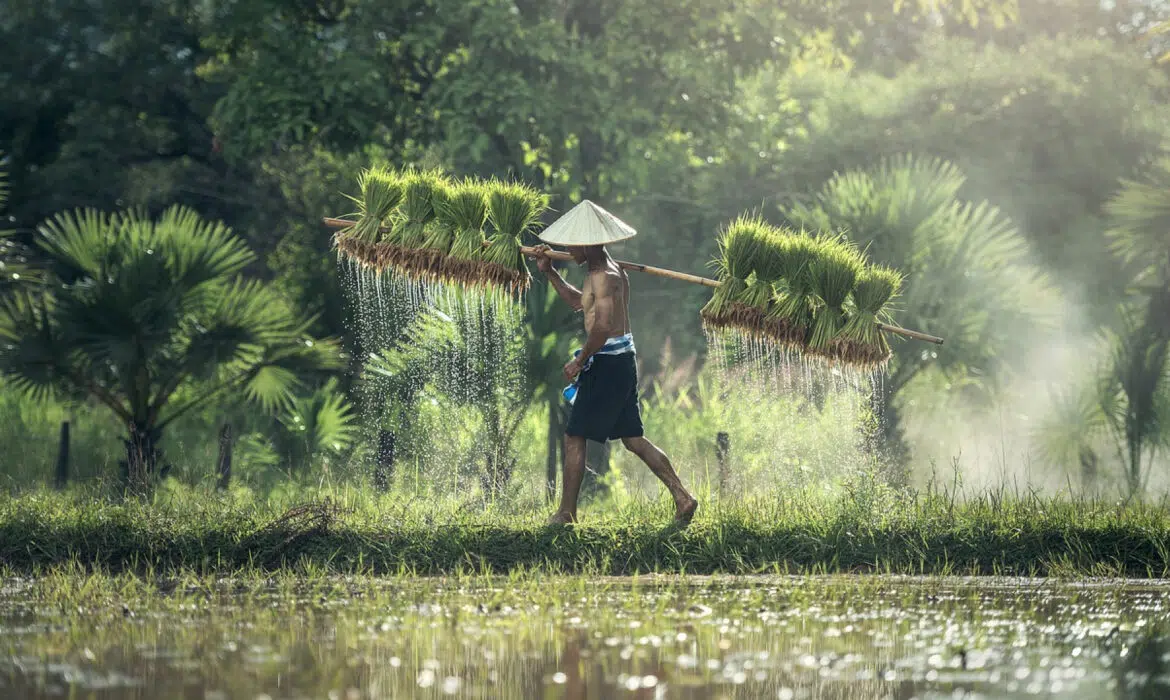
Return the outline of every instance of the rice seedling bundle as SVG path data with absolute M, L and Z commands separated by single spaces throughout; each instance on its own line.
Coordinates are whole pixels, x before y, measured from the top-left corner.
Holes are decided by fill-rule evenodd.
M 353 226 L 338 233 L 336 240 L 339 249 L 355 260 L 380 270 L 392 263 L 397 254 L 397 247 L 393 240 L 396 222 L 396 211 L 404 197 L 404 185 L 401 177 L 391 169 L 375 167 L 363 170 L 359 176 L 359 197 L 346 196 L 359 206 L 359 219 Z
M 847 322 L 844 306 L 865 266 L 864 260 L 855 247 L 842 236 L 821 237 L 821 244 L 818 254 L 812 261 L 809 268 L 811 285 L 816 305 L 813 322 L 808 338 L 808 350 L 816 354 L 835 359 L 841 359 L 835 343 Z
M 768 334 L 779 343 L 803 349 L 814 318 L 814 300 L 811 268 L 821 251 L 821 241 L 803 232 L 788 234 L 785 246 L 779 250 L 778 263 L 780 270 L 779 279 L 772 284 L 772 305 L 767 317 Z
M 870 265 L 865 268 L 859 276 L 852 292 L 853 304 L 840 337 L 842 359 L 859 366 L 877 366 L 888 360 L 891 354 L 890 346 L 878 324 L 891 321 L 887 305 L 899 294 L 904 278 L 901 273 L 886 266 Z
M 747 280 L 752 274 L 770 229 L 769 225 L 757 216 L 747 216 L 741 215 L 721 232 L 718 240 L 719 256 L 714 262 L 720 283 L 709 302 L 700 312 L 704 325 L 714 328 L 738 327 L 735 316 L 736 304 L 747 290 Z
M 424 226 L 424 236 L 420 249 L 415 257 L 415 271 L 416 275 L 434 279 L 445 277 L 446 262 L 454 239 L 454 230 L 440 214 L 445 207 L 451 195 L 451 183 L 444 178 L 439 178 L 432 189 L 430 200 L 433 215 Z
M 456 282 L 472 285 L 483 282 L 479 273 L 484 255 L 486 238 L 484 232 L 487 214 L 486 187 L 481 183 L 467 179 L 454 185 L 438 207 L 436 212 L 438 221 L 452 233 L 452 239 L 443 268 L 445 276 Z
M 547 199 L 545 195 L 522 183 L 494 181 L 487 185 L 487 218 L 492 230 L 482 257 L 485 281 L 513 292 L 523 292 L 529 287 L 530 275 L 521 250 L 521 236 L 536 224 L 547 207 Z
M 400 222 L 396 231 L 396 242 L 403 250 L 397 265 L 402 272 L 417 277 L 431 277 L 431 261 L 433 256 L 424 251 L 429 229 L 435 217 L 434 201 L 436 198 L 435 191 L 444 189 L 446 185 L 441 174 L 434 171 L 411 171 L 405 175 L 403 184 L 404 194 L 399 209 Z
M 732 315 L 737 326 L 743 330 L 753 334 L 759 334 L 765 331 L 767 316 L 773 295 L 772 285 L 782 277 L 782 260 L 789 242 L 786 232 L 772 227 L 766 227 L 761 233 L 757 253 L 752 263 L 752 271 L 745 280 L 745 288 L 732 300 Z

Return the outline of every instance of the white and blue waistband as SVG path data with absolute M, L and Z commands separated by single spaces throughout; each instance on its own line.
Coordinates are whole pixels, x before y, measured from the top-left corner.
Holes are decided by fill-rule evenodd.
M 582 369 L 582 373 L 589 370 L 595 356 L 600 355 L 614 355 L 637 354 L 632 333 L 628 333 L 621 336 L 609 338 L 603 347 L 586 360 Z M 561 391 L 565 399 L 572 405 L 575 401 L 579 377 Z M 574 357 L 579 357 L 582 348 L 577 348 L 574 352 Z
M 628 333 L 621 336 L 613 337 L 608 339 L 603 347 L 595 354 L 614 355 L 618 355 L 630 353 L 636 353 L 636 350 L 632 333 Z M 574 354 L 579 354 L 580 348 Z

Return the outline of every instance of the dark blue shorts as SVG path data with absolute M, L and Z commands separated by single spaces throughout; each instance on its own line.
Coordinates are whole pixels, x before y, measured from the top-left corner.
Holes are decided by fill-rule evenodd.
M 580 375 L 578 389 L 565 432 L 568 436 L 582 437 L 599 442 L 616 439 L 643 436 L 643 426 L 640 414 L 636 357 L 633 352 L 619 355 L 594 355 L 592 364 L 588 370 Z

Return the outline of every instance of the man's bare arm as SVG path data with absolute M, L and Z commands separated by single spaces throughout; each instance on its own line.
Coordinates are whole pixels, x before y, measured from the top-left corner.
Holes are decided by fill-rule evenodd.
M 561 298 L 575 310 L 579 311 L 583 309 L 582 300 L 582 292 L 564 280 L 560 273 L 552 267 L 551 260 L 546 254 L 551 248 L 545 244 L 536 248 L 537 255 L 536 260 L 538 268 L 543 272 Z
M 545 273 L 547 278 L 562 299 L 572 307 L 575 311 L 581 311 L 583 307 L 582 302 L 582 292 L 564 280 L 557 270 L 551 268 Z

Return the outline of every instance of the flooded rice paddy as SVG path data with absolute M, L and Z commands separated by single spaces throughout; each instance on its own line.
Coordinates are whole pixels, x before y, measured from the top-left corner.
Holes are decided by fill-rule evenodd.
M 670 577 L 631 579 L 527 577 L 523 579 L 337 579 L 137 582 L 121 579 L 7 580 L 0 592 L 0 697 L 17 698 L 507 698 L 1170 698 L 1170 631 L 1166 628 L 1170 582 L 1105 581 L 1073 583 L 996 579 L 920 579 L 893 577 L 743 578 Z

